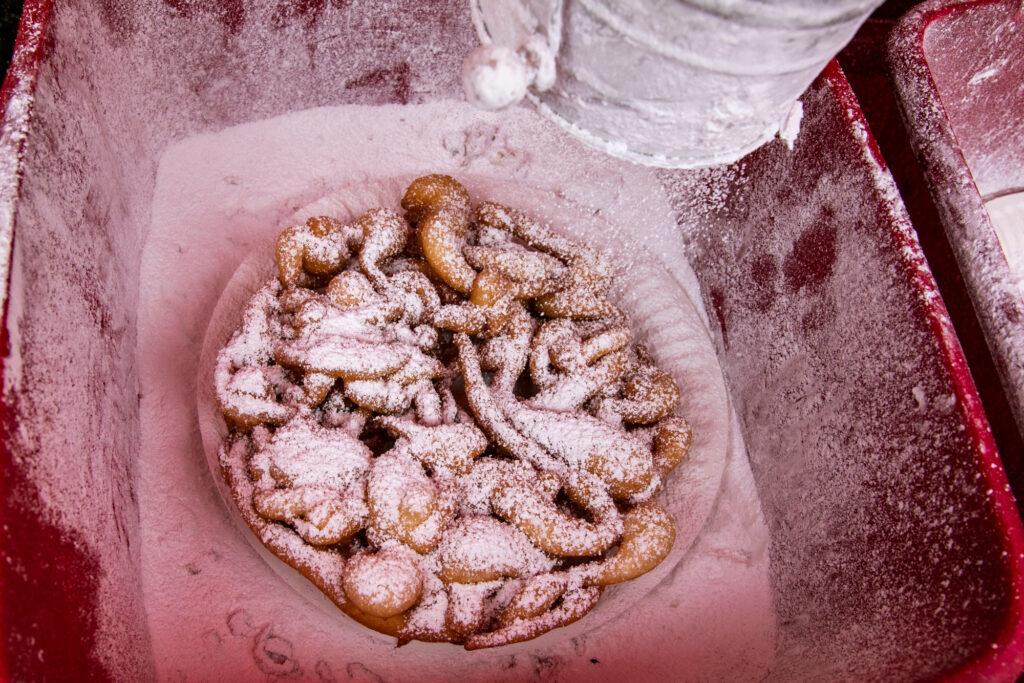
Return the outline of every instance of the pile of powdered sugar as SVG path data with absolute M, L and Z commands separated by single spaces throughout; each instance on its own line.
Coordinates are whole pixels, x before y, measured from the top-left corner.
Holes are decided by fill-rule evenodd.
M 523 108 L 488 115 L 454 102 L 402 107 L 350 107 L 303 111 L 186 140 L 166 152 L 158 174 L 151 227 L 143 253 L 139 320 L 142 444 L 139 460 L 145 597 L 157 668 L 163 677 L 200 678 L 237 677 L 244 671 L 313 679 L 394 677 L 415 667 L 423 681 L 442 674 L 498 681 L 535 677 L 629 676 L 642 659 L 653 676 L 677 671 L 682 661 L 694 677 L 760 677 L 768 671 L 774 646 L 775 621 L 767 571 L 767 533 L 737 428 L 727 419 L 730 410 L 696 291 L 666 198 L 652 173 L 587 151 Z M 349 621 L 293 571 L 269 557 L 235 520 L 204 454 L 196 425 L 212 424 L 202 400 L 196 405 L 201 348 L 208 325 L 227 335 L 239 320 L 210 320 L 216 303 L 238 312 L 255 290 L 224 291 L 240 263 L 303 212 L 350 214 L 395 200 L 406 178 L 427 171 L 447 172 L 465 181 L 471 192 L 517 206 L 566 226 L 567 231 L 615 254 L 621 269 L 615 292 L 621 306 L 635 315 L 634 328 L 682 385 L 686 415 L 698 436 L 694 459 L 673 483 L 668 496 L 681 536 L 663 571 L 637 591 L 607 592 L 598 608 L 582 622 L 533 642 L 484 653 L 465 653 L 453 646 L 414 644 L 394 651 L 393 641 Z

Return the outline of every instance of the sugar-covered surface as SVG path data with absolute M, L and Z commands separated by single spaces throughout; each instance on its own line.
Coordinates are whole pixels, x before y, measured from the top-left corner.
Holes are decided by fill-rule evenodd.
M 415 666 L 428 677 L 457 673 L 477 679 L 520 678 L 535 670 L 546 676 L 627 675 L 640 657 L 666 675 L 686 661 L 695 679 L 711 675 L 759 676 L 767 672 L 774 645 L 774 619 L 767 574 L 767 537 L 740 438 L 728 418 L 728 406 L 705 315 L 690 302 L 699 296 L 661 186 L 652 172 L 603 158 L 561 138 L 552 125 L 523 109 L 486 115 L 458 103 L 425 106 L 321 108 L 186 140 L 167 151 L 159 169 L 151 233 L 143 252 L 140 341 L 154 350 L 141 359 L 143 447 L 140 455 L 143 583 L 158 671 L 190 678 L 259 670 L 249 642 L 229 637 L 226 618 L 241 609 L 293 644 L 292 657 L 305 676 L 314 677 L 318 662 L 338 672 L 357 662 L 385 678 L 400 677 Z M 527 644 L 469 654 L 450 646 L 413 644 L 394 651 L 393 642 L 350 621 L 303 579 L 264 550 L 219 494 L 216 450 L 223 427 L 211 397 L 212 357 L 237 324 L 242 305 L 273 271 L 269 248 L 283 224 L 322 212 L 347 218 L 375 206 L 395 206 L 409 175 L 426 170 L 448 171 L 464 181 L 472 194 L 518 206 L 611 253 L 619 275 L 615 292 L 660 363 L 677 378 L 685 395 L 679 411 L 692 423 L 696 438 L 692 457 L 670 480 L 667 499 L 680 533 L 673 554 L 648 577 L 607 592 L 594 612 L 573 626 Z M 726 615 L 699 628 L 708 609 Z M 198 616 L 193 608 L 197 591 L 208 609 Z M 693 542 L 706 520 L 710 530 L 708 540 Z M 196 431 L 197 420 L 207 438 L 207 457 Z M 194 574 L 183 567 L 191 562 L 203 568 Z M 182 652 L 208 653 L 184 660 Z
M 6 662 L 26 679 L 50 675 L 151 679 L 152 664 L 138 577 L 139 522 L 134 458 L 139 449 L 136 313 L 141 240 L 148 228 L 157 163 L 166 145 L 183 136 L 257 118 L 338 101 L 373 103 L 418 101 L 459 90 L 459 64 L 475 39 L 462 0 L 346 3 L 333 1 L 247 0 L 201 3 L 154 0 L 102 2 L 28 2 L 31 39 L 14 59 L 21 89 L 15 107 L 5 112 L 4 149 L 11 151 L 2 196 L 18 191 L 16 206 L 5 203 L 16 234 L 10 270 L 9 350 L 4 373 L 10 459 L 5 474 L 9 553 L 4 619 L 18 654 Z
M 933 0 L 908 13 L 890 38 L 890 61 L 912 143 L 925 171 L 932 195 L 999 373 L 1019 430 L 1024 433 L 1024 304 L 1019 282 L 1008 262 L 1017 256 L 1004 253 L 1003 246 L 1013 246 L 1012 233 L 1002 245 L 985 202 L 994 202 L 994 209 L 1005 217 L 1005 196 L 1024 190 L 1024 119 L 1018 114 L 1024 106 L 1024 18 L 1017 3 L 987 2 L 959 4 Z
M 689 169 L 734 161 L 779 134 L 786 140 L 794 123 L 793 103 L 880 2 L 876 0 L 834 0 L 830 3 L 717 1 L 705 2 L 610 2 L 602 0 L 574 3 L 472 0 L 475 22 L 483 41 L 516 48 L 534 31 L 550 31 L 549 20 L 558 28 L 557 78 L 551 88 L 528 95 L 542 111 L 571 134 L 612 155 L 655 166 Z
M 780 142 L 730 169 L 662 176 L 702 289 L 722 363 L 738 406 L 771 540 L 772 601 L 782 614 L 775 677 L 877 679 L 934 674 L 966 666 L 995 678 L 1012 678 L 1022 669 L 1007 653 L 1020 631 L 1020 530 L 951 330 L 934 312 L 941 309 L 911 234 L 891 221 L 892 181 L 865 157 L 871 143 L 854 125 L 857 107 L 832 67 L 803 100 L 804 114 L 792 153 Z M 2 585 L 10 671 L 24 679 L 92 677 L 147 680 L 155 677 L 152 645 L 140 588 L 139 359 L 201 344 L 201 332 L 166 278 L 163 305 L 183 320 L 178 331 L 143 347 L 137 343 L 141 245 L 153 226 L 152 201 L 158 165 L 172 142 L 233 125 L 323 105 L 420 103 L 461 96 L 460 60 L 477 43 L 464 0 L 424 3 L 413 0 L 225 0 L 221 2 L 67 0 L 53 5 L 27 128 L 18 181 L 3 399 L 7 417 Z M 209 629 L 180 661 L 190 664 L 213 648 L 215 666 L 252 662 L 269 675 L 372 680 L 366 663 L 353 659 L 317 660 L 300 633 L 285 632 L 276 619 L 292 598 L 264 610 L 242 605 Z M 724 665 L 763 630 L 754 614 L 717 610 L 716 588 L 659 615 L 686 633 L 669 650 L 699 662 Z M 219 547 L 171 556 L 183 577 L 171 585 L 193 609 L 177 611 L 183 635 L 220 597 L 221 582 L 187 584 L 190 576 L 247 577 L 265 564 L 226 562 Z M 181 498 L 179 529 L 162 537 L 188 539 L 214 530 L 205 508 L 190 506 L 193 481 L 168 479 L 167 496 Z M 664 651 L 649 657 L 637 650 L 590 665 L 624 678 L 671 677 Z M 213 292 L 227 281 L 192 267 L 196 259 L 179 255 L 175 275 L 187 279 L 190 292 Z M 479 133 L 454 146 L 452 165 L 480 156 L 505 157 Z M 507 678 L 559 674 L 558 660 L 520 656 Z M 793 421 L 792 404 L 836 397 L 823 412 L 835 436 L 826 439 L 811 413 Z M 719 583 L 726 598 L 753 605 L 741 587 L 758 584 L 751 574 Z M 210 234 L 190 254 L 229 253 L 228 238 Z M 698 636 L 722 633 L 740 641 L 735 650 L 713 649 Z M 834 309 L 847 339 L 823 344 Z M 971 177 L 943 165 L 950 188 L 969 187 Z M 267 595 L 242 580 L 237 591 L 255 604 Z M 183 375 L 149 394 L 155 405 L 168 396 Z M 646 642 L 640 628 L 620 641 L 622 651 Z M 817 219 L 823 196 L 837 213 L 832 222 Z M 1013 3 L 972 4 L 972 12 L 997 11 Z M 183 440 L 159 433 L 157 440 L 176 450 Z M 296 191 L 294 207 L 321 195 Z M 926 110 L 915 117 L 929 125 L 941 125 Z M 159 235 L 172 255 L 182 245 Z M 250 221 L 240 200 L 235 220 Z M 926 69 L 894 70 L 928 78 Z M 810 192 L 820 184 L 838 195 Z M 324 192 L 340 179 L 324 178 Z M 583 178 L 592 168 L 569 169 Z
M 991 3 L 951 14 L 930 24 L 924 34 L 923 49 L 943 107 L 956 133 L 957 141 L 981 194 L 986 197 L 1013 187 L 1024 187 L 1024 124 L 1018 110 L 1024 99 L 1024 65 L 1020 58 L 1024 37 L 1024 16 L 1010 4 Z
M 922 45 L 940 102 L 954 132 L 957 148 L 962 154 L 1015 280 L 1019 283 L 1024 253 L 1024 207 L 1024 121 L 1019 113 L 1024 101 L 1024 14 L 994 6 L 955 14 L 929 25 Z M 973 240 L 977 248 L 991 248 L 991 235 L 976 235 Z M 996 276 L 1006 275 L 997 259 L 992 265 Z
M 951 337 L 951 326 L 889 174 L 876 155 L 847 85 L 835 68 L 805 96 L 803 129 L 791 156 L 765 148 L 730 170 L 704 173 L 707 202 L 695 212 L 709 217 L 692 241 L 695 268 L 726 262 L 729 266 L 702 282 L 709 307 L 719 319 L 724 363 L 757 482 L 775 482 L 760 493 L 772 536 L 772 573 L 780 619 L 777 675 L 785 681 L 809 670 L 834 679 L 893 678 L 934 675 L 979 652 L 988 653 L 995 636 L 984 623 L 1001 623 L 1018 588 L 1004 585 L 1008 559 L 984 521 L 996 505 L 1016 520 L 1004 477 L 988 479 L 968 454 L 978 447 L 985 456 L 992 444 L 978 423 L 961 422 L 977 405 L 951 381 L 960 351 L 944 351 L 937 340 Z M 956 639 L 933 628 L 936 623 L 955 624 Z M 685 198 L 690 178 L 682 178 L 677 196 Z M 843 159 L 843 165 L 814 163 L 822 158 Z

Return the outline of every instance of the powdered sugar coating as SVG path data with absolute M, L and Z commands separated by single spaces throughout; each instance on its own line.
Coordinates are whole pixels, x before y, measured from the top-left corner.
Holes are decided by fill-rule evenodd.
M 298 486 L 317 485 L 343 489 L 352 485 L 368 472 L 370 461 L 370 450 L 362 443 L 343 430 L 326 428 L 304 416 L 290 421 L 284 426 L 276 430 L 270 440 L 260 452 L 266 456 L 269 466 L 278 472 L 273 476 L 288 480 L 289 485 Z
M 362 610 L 384 618 L 404 612 L 418 602 L 423 586 L 423 578 L 415 560 L 396 552 L 381 552 L 372 554 L 360 554 L 348 563 L 343 583 L 346 597 Z
M 330 216 L 317 216 L 280 234 L 276 251 L 278 282 L 265 285 L 247 306 L 242 326 L 219 355 L 216 389 L 230 432 L 224 442 L 225 473 L 237 501 L 246 499 L 228 461 L 240 457 L 256 489 L 250 500 L 254 513 L 266 521 L 285 523 L 312 546 L 328 547 L 355 563 L 344 574 L 340 593 L 334 581 L 312 578 L 340 607 L 367 626 L 405 640 L 416 638 L 464 643 L 469 649 L 518 642 L 578 619 L 594 606 L 602 588 L 647 573 L 670 553 L 676 532 L 671 517 L 651 501 L 670 470 L 686 458 L 690 438 L 671 442 L 671 456 L 654 453 L 665 442 L 629 433 L 626 426 L 656 423 L 673 411 L 680 394 L 670 376 L 655 368 L 647 351 L 636 345 L 607 296 L 612 268 L 598 251 L 572 243 L 523 213 L 492 203 L 482 204 L 471 217 L 468 193 L 453 177 L 434 175 L 412 181 L 401 202 L 419 237 L 419 251 L 405 252 L 410 230 L 401 217 L 386 209 L 371 209 L 351 227 Z M 490 601 L 510 581 L 549 574 L 560 589 L 530 614 Z M 452 375 L 463 382 L 465 412 L 442 409 Z M 396 441 L 374 458 L 360 437 L 375 442 L 373 427 L 383 427 Z M 440 604 L 439 591 L 448 594 L 443 621 L 427 622 L 417 603 Z M 541 387 L 520 386 L 532 358 L 534 368 L 554 365 Z M 469 264 L 461 252 L 477 243 L 479 229 L 508 233 L 502 242 L 489 233 Z M 414 324 L 448 333 L 408 345 Z M 467 296 L 443 305 L 431 278 Z M 336 415 L 356 410 L 383 416 L 357 424 L 340 421 Z M 545 327 L 562 331 L 535 345 L 534 332 Z M 405 258 L 412 268 L 384 272 L 394 257 Z M 644 404 L 639 411 L 615 411 L 616 400 Z M 303 560 L 270 545 L 286 561 L 299 568 Z M 481 344 L 490 381 L 484 378 L 475 344 Z M 648 377 L 660 372 L 663 386 L 659 397 Z M 460 518 L 461 498 L 469 499 L 469 516 Z M 450 369 L 441 360 L 454 354 L 459 358 Z M 483 326 L 464 327 L 478 314 Z M 243 412 L 256 400 L 259 410 Z
M 249 534 L 236 531 L 234 504 L 211 495 L 208 505 L 219 526 L 196 529 L 222 550 L 221 571 L 192 578 L 190 586 L 217 579 L 214 603 L 222 614 L 242 606 L 257 619 L 274 619 L 276 631 L 303 645 L 295 653 L 309 670 L 314 652 L 339 672 L 354 655 L 388 679 L 422 669 L 427 679 L 454 674 L 508 681 L 522 675 L 537 653 L 557 659 L 560 672 L 627 671 L 637 652 L 660 652 L 682 632 L 693 634 L 682 651 L 703 670 L 720 668 L 721 660 L 700 653 L 713 640 L 731 648 L 740 646 L 727 622 L 746 633 L 744 652 L 756 640 L 757 663 L 770 655 L 771 647 L 756 634 L 771 634 L 765 567 L 761 558 L 751 565 L 725 564 L 702 550 L 699 570 L 688 553 L 716 498 L 730 438 L 725 416 L 728 406 L 694 278 L 680 254 L 679 238 L 666 200 L 649 170 L 593 159 L 585 175 L 575 176 L 577 146 L 559 147 L 556 137 L 537 139 L 536 117 L 521 109 L 502 113 L 496 140 L 482 148 L 478 112 L 450 102 L 440 107 L 329 109 L 225 131 L 215 143 L 247 155 L 261 144 L 273 147 L 259 154 L 282 160 L 267 168 L 224 152 L 223 161 L 209 168 L 202 159 L 210 140 L 189 141 L 168 157 L 155 235 L 198 241 L 190 254 L 200 254 L 205 288 L 182 330 L 209 327 L 207 350 L 199 361 L 200 427 L 216 468 L 216 444 L 224 428 L 209 397 L 211 358 L 229 337 L 249 296 L 274 275 L 272 245 L 278 226 L 300 223 L 312 215 L 334 215 L 349 222 L 374 205 L 397 209 L 401 193 L 414 174 L 461 149 L 464 131 L 473 160 L 465 167 L 461 150 L 445 168 L 465 181 L 474 196 L 493 198 L 557 225 L 566 234 L 609 252 L 623 269 L 614 283 L 614 300 L 628 312 L 631 327 L 657 351 L 658 362 L 686 387 L 683 414 L 699 425 L 689 459 L 669 479 L 664 499 L 677 520 L 677 542 L 668 560 L 644 577 L 606 590 L 597 608 L 582 621 L 531 642 L 467 655 L 451 647 L 414 644 L 395 650 L 392 639 L 376 635 L 347 618 L 307 580 L 279 561 Z M 145 556 L 154 572 L 153 599 L 165 606 L 152 617 L 162 665 L 173 672 L 183 647 L 203 647 L 178 615 L 171 596 L 184 589 L 156 565 L 184 552 L 169 530 L 154 534 Z M 237 214 L 234 185 L 216 184 L 221 175 L 240 175 L 271 212 Z M 184 283 L 171 272 L 153 271 L 153 263 L 179 264 L 162 241 L 153 241 L 147 274 L 184 292 Z M 190 470 L 171 454 L 151 451 L 150 467 L 186 475 Z M 308 192 L 272 169 L 299 169 L 312 184 Z M 656 638 L 639 641 L 630 634 L 653 617 L 658 622 Z M 385 147 L 372 142 L 375 130 L 387 130 L 408 143 Z M 713 628 L 701 627 L 695 619 L 708 608 L 722 616 Z M 182 211 L 181 192 L 201 199 L 194 210 Z M 739 574 L 757 576 L 756 589 L 738 588 Z M 243 666 L 227 641 L 221 652 L 235 666 Z M 516 154 L 493 162 L 491 152 L 507 148 Z M 333 151 L 320 160 L 315 149 L 328 140 Z M 520 664 L 510 672 L 502 668 L 513 653 Z M 317 178 L 339 179 L 329 192 Z M 745 605 L 740 611 L 715 609 L 714 605 Z M 147 489 L 169 508 L 178 504 Z M 294 140 L 287 131 L 310 131 Z M 179 339 L 172 329 L 155 333 Z M 591 665 L 588 657 L 599 657 L 602 666 Z M 632 644 L 616 656 L 624 639 Z M 205 665 L 188 666 L 187 671 L 202 671 Z

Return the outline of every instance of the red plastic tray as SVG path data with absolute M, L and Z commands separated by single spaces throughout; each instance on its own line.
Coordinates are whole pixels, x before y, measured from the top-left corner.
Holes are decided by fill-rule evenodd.
M 924 2 L 901 19 L 890 38 L 889 61 L 906 127 L 946 235 L 989 348 L 1020 434 L 1024 434 L 1024 297 L 1010 270 L 983 202 L 992 197 L 1024 188 L 1024 63 L 1024 11 L 1019 2 L 986 0 Z M 1024 456 L 1018 441 L 1006 447 L 1007 466 L 1017 471 Z
M 833 62 L 803 98 L 805 115 L 794 149 L 775 141 L 733 166 L 703 172 L 663 172 L 716 333 L 722 365 L 740 419 L 771 540 L 772 579 L 779 624 L 775 678 L 1011 680 L 1024 669 L 1021 584 L 1024 579 L 1024 535 L 980 402 L 943 304 L 896 189 L 842 70 Z M 49 2 L 29 0 L 12 69 L 4 85 L 4 164 L 0 171 L 0 231 L 11 278 L 5 293 L 6 334 L 0 588 L 6 676 L 15 679 L 150 678 L 155 674 L 139 584 L 139 523 L 133 462 L 139 441 L 134 333 L 139 251 L 160 153 L 175 139 L 323 103 L 398 104 L 459 96 L 458 62 L 475 41 L 464 4 L 305 2 L 270 0 L 215 2 Z M 115 629 L 98 623 L 99 607 L 114 604 L 122 617 Z M 67 465 L 59 482 L 47 475 L 54 458 Z M 252 40 L 268 30 L 273 40 Z

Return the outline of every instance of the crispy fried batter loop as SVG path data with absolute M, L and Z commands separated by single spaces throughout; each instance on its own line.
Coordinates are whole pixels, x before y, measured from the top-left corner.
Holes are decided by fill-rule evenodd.
M 634 579 L 656 567 L 670 552 L 676 535 L 673 520 L 655 500 L 672 470 L 685 460 L 693 438 L 687 422 L 674 414 L 680 393 L 675 382 L 634 339 L 625 317 L 609 300 L 612 266 L 601 253 L 571 241 L 517 210 L 487 201 L 473 208 L 466 188 L 449 176 L 429 175 L 412 181 L 400 203 L 406 214 L 375 208 L 351 224 L 320 216 L 281 232 L 276 249 L 277 278 L 255 293 L 235 334 L 220 353 L 215 372 L 216 396 L 229 430 L 220 458 L 244 517 L 265 542 L 275 534 L 293 534 L 327 558 L 319 568 L 276 549 L 353 618 L 399 640 L 450 641 L 475 650 L 528 640 L 584 617 L 598 602 L 604 587 Z M 233 457 L 243 462 L 241 480 L 231 478 Z

